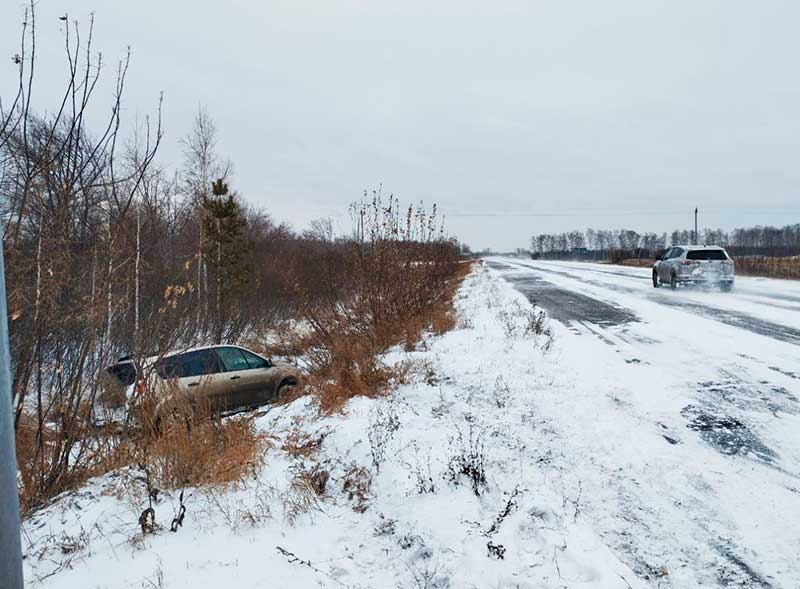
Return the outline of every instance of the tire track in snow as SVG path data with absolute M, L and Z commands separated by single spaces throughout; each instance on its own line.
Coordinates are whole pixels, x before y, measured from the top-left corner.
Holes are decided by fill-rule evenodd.
M 751 316 L 743 313 L 739 313 L 668 296 L 654 293 L 647 299 L 660 304 L 707 318 L 780 341 L 800 346 L 800 329 L 790 327 Z M 572 273 L 545 268 L 522 265 L 518 267 L 545 274 L 549 273 L 580 281 L 590 285 L 630 295 L 631 290 L 621 285 L 592 280 L 575 274 L 576 269 L 565 266 L 553 265 L 553 266 L 570 269 Z M 587 271 L 606 275 L 613 273 L 586 268 Z M 638 277 L 615 272 L 629 278 Z

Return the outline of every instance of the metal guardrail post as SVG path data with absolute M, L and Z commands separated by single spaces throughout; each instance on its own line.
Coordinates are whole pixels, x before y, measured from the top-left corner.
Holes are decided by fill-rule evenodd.
M 14 432 L 12 414 L 11 383 L 11 365 L 3 252 L 2 239 L 0 236 L 0 585 L 4 589 L 23 589 L 20 531 L 20 519 Z

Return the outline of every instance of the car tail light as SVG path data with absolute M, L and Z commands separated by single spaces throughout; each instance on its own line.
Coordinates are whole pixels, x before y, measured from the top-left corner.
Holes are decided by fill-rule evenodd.
M 134 392 L 138 395 L 142 395 L 146 394 L 147 390 L 146 384 L 144 380 L 138 380 L 135 385 Z
M 699 263 L 698 261 L 694 260 L 682 260 L 681 263 L 683 265 L 693 265 Z

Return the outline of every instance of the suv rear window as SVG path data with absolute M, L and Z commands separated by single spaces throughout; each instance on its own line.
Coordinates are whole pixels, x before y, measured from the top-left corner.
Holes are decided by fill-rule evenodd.
M 728 258 L 726 254 L 723 250 L 694 250 L 688 252 L 686 258 L 689 260 L 727 260 Z
M 130 361 L 125 363 L 115 364 L 107 369 L 107 373 L 113 377 L 121 386 L 130 386 L 135 382 L 136 376 L 136 372 L 134 364 Z

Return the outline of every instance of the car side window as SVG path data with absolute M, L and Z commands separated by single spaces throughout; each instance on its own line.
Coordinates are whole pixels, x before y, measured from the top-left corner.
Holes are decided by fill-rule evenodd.
M 261 368 L 267 368 L 272 365 L 266 360 L 252 353 L 245 350 L 240 350 L 246 359 L 250 369 Z
M 167 380 L 181 377 L 181 363 L 179 357 L 168 357 L 160 360 L 156 363 L 155 368 L 158 375 L 163 379 Z
M 201 350 L 187 353 L 180 356 L 180 376 L 184 378 L 212 374 L 220 372 L 216 354 L 211 350 Z
M 250 369 L 248 361 L 243 353 L 240 349 L 231 347 L 224 347 L 222 348 L 217 348 L 216 352 L 220 360 L 225 371 L 230 372 Z
M 670 259 L 671 256 L 673 251 L 674 251 L 674 248 L 670 248 L 670 249 L 666 251 L 663 255 L 661 259 L 664 260 Z
M 673 259 L 679 257 L 682 253 L 683 250 L 680 248 L 674 248 L 670 256 L 670 259 Z

